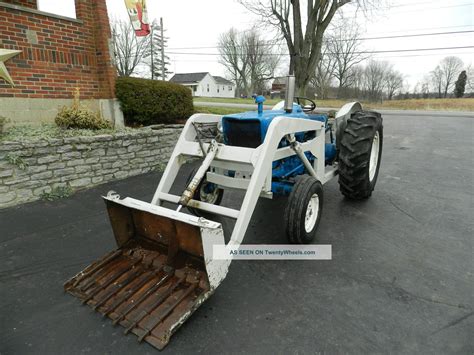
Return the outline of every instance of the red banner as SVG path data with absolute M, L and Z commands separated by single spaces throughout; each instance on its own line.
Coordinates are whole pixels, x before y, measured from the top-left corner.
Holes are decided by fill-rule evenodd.
M 148 19 L 148 15 L 147 11 L 146 0 L 125 0 L 125 4 L 133 27 L 137 36 L 146 36 L 150 34 L 150 25 Z

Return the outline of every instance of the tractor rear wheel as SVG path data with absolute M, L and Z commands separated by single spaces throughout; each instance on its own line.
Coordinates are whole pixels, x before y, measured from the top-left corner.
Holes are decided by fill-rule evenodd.
M 289 197 L 284 216 L 286 228 L 287 237 L 290 243 L 297 244 L 308 244 L 314 240 L 316 231 L 320 222 L 323 205 L 323 188 L 321 182 L 311 176 L 305 175 L 297 181 Z
M 214 184 L 207 181 L 206 177 L 204 177 L 194 193 L 193 200 L 200 201 L 216 205 L 220 205 L 222 200 L 224 191 L 218 187 Z M 194 215 L 198 217 L 204 217 L 207 212 L 194 208 L 188 206 L 187 209 Z M 192 170 L 187 179 L 186 186 L 189 184 L 196 174 L 199 168 L 198 166 Z
M 360 111 L 352 114 L 346 123 L 342 134 L 342 138 L 339 147 L 339 180 L 340 190 L 343 195 L 351 199 L 365 199 L 371 196 L 376 183 L 379 171 L 382 153 L 383 139 L 383 124 L 381 115 L 379 113 L 370 111 Z

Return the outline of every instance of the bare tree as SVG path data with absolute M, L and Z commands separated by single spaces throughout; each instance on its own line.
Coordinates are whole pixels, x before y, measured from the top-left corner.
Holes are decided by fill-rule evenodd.
M 266 42 L 261 38 L 256 29 L 252 29 L 251 31 L 245 32 L 244 39 L 244 48 L 248 61 L 248 74 L 250 86 L 248 92 L 249 96 L 257 91 L 262 91 L 266 82 L 274 77 L 274 74 L 279 62 L 280 58 L 271 47 L 271 43 Z
M 116 65 L 119 76 L 130 76 L 135 73 L 137 68 L 143 61 L 150 44 L 150 36 L 144 37 L 137 37 L 129 21 L 117 20 L 112 20 L 111 25 L 112 39 L 114 48 Z
M 467 77 L 466 87 L 466 91 L 472 93 L 474 92 L 474 66 L 471 64 L 469 64 L 466 69 Z
M 368 58 L 369 56 L 361 50 L 361 31 L 360 27 L 355 20 L 349 21 L 343 18 L 341 18 L 338 23 L 328 37 L 330 52 L 336 62 L 335 72 L 335 76 L 338 81 L 338 97 L 342 97 L 343 89 L 351 86 L 354 79 L 352 68 Z
M 430 73 L 431 83 L 432 86 L 434 91 L 437 92 L 437 97 L 440 98 L 442 97 L 443 87 L 443 81 L 444 75 L 443 71 L 439 65 Z
M 427 75 L 425 75 L 420 83 L 421 89 L 420 89 L 422 97 L 422 98 L 426 99 L 430 97 L 430 77 Z
M 463 67 L 463 63 L 461 59 L 457 57 L 453 56 L 447 56 L 440 62 L 440 66 L 443 73 L 444 96 L 446 99 L 448 92 L 452 91 L 452 89 L 457 78 Z
M 350 69 L 352 79 L 351 81 L 351 85 L 353 97 L 360 97 L 361 95 L 362 88 L 364 87 L 364 81 L 365 69 L 361 64 L 354 66 Z
M 443 75 L 443 88 L 444 92 L 443 93 L 446 99 L 448 92 L 452 91 L 452 89 L 457 78 L 463 67 L 463 63 L 461 59 L 457 57 L 453 56 L 448 56 L 443 59 L 440 63 L 440 67 L 442 71 Z
M 236 83 L 239 92 L 248 95 L 252 95 L 258 89 L 263 87 L 265 82 L 273 77 L 279 62 L 279 57 L 270 44 L 264 41 L 260 36 L 255 28 L 247 31 L 239 32 L 232 28 L 220 37 L 218 46 L 220 54 L 219 62 L 226 67 L 229 74 Z
M 241 52 L 241 47 L 242 45 L 240 36 L 237 30 L 232 27 L 230 30 L 220 35 L 218 45 L 220 56 L 219 61 L 227 70 L 232 79 L 236 83 L 237 89 L 237 93 L 241 94 L 244 89 L 248 86 L 246 74 L 248 62 L 245 57 Z
M 260 16 L 262 21 L 267 24 L 275 27 L 283 37 L 287 45 L 290 58 L 290 73 L 294 73 L 296 80 L 297 91 L 300 96 L 304 96 L 307 87 L 315 71 L 320 58 L 323 40 L 323 36 L 338 9 L 347 4 L 352 3 L 363 7 L 380 3 L 380 1 L 370 0 L 306 0 L 304 4 L 299 0 L 272 0 L 268 1 L 260 0 L 237 0 L 242 4 L 250 11 Z M 303 25 L 303 16 L 306 20 L 306 26 Z
M 385 82 L 387 93 L 388 100 L 392 100 L 393 97 L 395 93 L 403 88 L 404 77 L 403 74 L 398 71 L 394 70 L 391 66 L 387 71 L 386 75 L 385 76 Z
M 372 101 L 382 100 L 383 90 L 385 84 L 387 69 L 389 66 L 388 62 L 384 61 L 380 61 L 370 60 L 365 67 L 364 74 L 365 88 L 368 99 Z
M 336 61 L 334 55 L 330 55 L 326 39 L 323 43 L 322 49 L 321 58 L 318 64 L 317 64 L 314 77 L 311 80 L 311 84 L 316 90 L 316 92 L 321 99 L 326 99 L 332 82 L 334 78 L 334 73 L 336 65 Z

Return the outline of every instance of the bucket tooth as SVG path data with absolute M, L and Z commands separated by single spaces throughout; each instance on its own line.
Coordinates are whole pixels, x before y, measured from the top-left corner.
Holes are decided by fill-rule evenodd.
M 91 276 L 96 272 L 103 268 L 104 266 L 112 261 L 118 257 L 122 254 L 122 250 L 116 250 L 107 256 L 100 262 L 96 264 L 91 268 L 89 270 L 87 269 L 86 268 L 82 274 L 81 272 L 81 276 L 76 279 L 72 286 L 73 287 L 75 287 L 81 282 L 85 279 Z
M 151 272 L 146 276 L 136 285 L 123 293 L 123 295 L 117 298 L 108 308 L 103 311 L 103 316 L 105 317 L 106 316 L 113 311 L 124 302 L 134 295 L 139 290 L 147 283 L 152 280 L 156 276 L 156 272 Z
M 163 290 L 163 292 L 157 294 L 158 298 L 152 302 L 149 306 L 142 310 L 138 315 L 138 316 L 133 319 L 131 324 L 124 332 L 124 334 L 127 334 L 137 326 L 137 324 L 145 318 L 167 298 L 168 298 L 175 289 L 184 281 L 185 277 L 180 277 L 177 282 L 170 284 L 167 289 Z
M 185 291 L 170 304 L 166 305 L 166 307 L 160 312 L 159 316 L 153 318 L 152 325 L 149 327 L 145 328 L 143 334 L 139 336 L 138 341 L 140 342 L 151 333 L 154 328 L 158 326 L 163 320 L 166 317 L 173 311 L 176 306 L 195 290 L 198 284 L 193 282 Z
M 135 280 L 142 272 L 143 271 L 139 268 L 140 269 L 136 271 L 131 274 L 123 281 L 113 286 L 111 290 L 105 294 L 102 298 L 98 299 L 96 303 L 92 308 L 96 310 L 122 289 L 124 288 Z
M 122 320 L 132 311 L 137 307 L 166 282 L 173 276 L 171 273 L 167 273 L 165 276 L 156 283 L 142 295 L 142 296 L 132 303 L 130 303 L 124 312 L 120 314 L 117 318 L 113 320 L 113 324 L 115 325 L 116 324 Z
M 91 300 L 103 290 L 104 290 L 108 287 L 125 274 L 132 270 L 140 261 L 141 260 L 136 260 L 138 261 L 135 261 L 129 266 L 119 272 L 111 277 L 110 279 L 103 284 L 98 286 L 98 287 L 91 291 L 91 293 L 81 302 L 84 304 Z

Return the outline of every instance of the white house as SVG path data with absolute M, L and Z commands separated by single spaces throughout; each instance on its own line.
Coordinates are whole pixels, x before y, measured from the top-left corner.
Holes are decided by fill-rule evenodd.
M 170 81 L 189 87 L 193 96 L 202 97 L 210 97 L 235 98 L 235 84 L 224 78 L 217 76 L 213 76 L 207 72 L 201 73 L 193 73 L 175 74 L 170 80 Z

